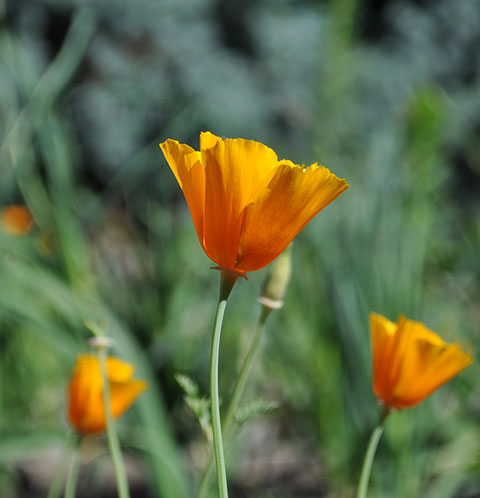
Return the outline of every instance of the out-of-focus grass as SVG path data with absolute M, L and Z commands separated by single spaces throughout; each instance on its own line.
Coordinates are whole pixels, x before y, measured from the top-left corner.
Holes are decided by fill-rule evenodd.
M 406 101 L 402 113 L 391 118 L 362 144 L 348 143 L 350 130 L 344 121 L 350 118 L 356 92 L 355 75 L 360 61 L 354 59 L 352 44 L 351 2 L 337 2 L 331 12 L 332 35 L 329 50 L 332 66 L 322 74 L 319 103 L 328 109 L 328 120 L 318 121 L 318 152 L 336 162 L 351 184 L 350 190 L 323 213 L 314 227 L 306 230 L 295 247 L 296 259 L 292 288 L 284 314 L 283 326 L 288 332 L 271 339 L 271 351 L 268 356 L 269 376 L 286 391 L 294 406 L 311 417 L 309 427 L 321 443 L 328 474 L 333 488 L 351 494 L 369 432 L 376 422 L 379 411 L 371 391 L 368 316 L 370 311 L 380 312 L 395 320 L 400 313 L 422 320 L 449 339 L 478 347 L 476 336 L 469 333 L 479 322 L 474 316 L 474 301 L 465 317 L 465 297 L 449 296 L 432 287 L 462 278 L 453 268 L 443 269 L 441 259 L 454 245 L 459 249 L 461 240 L 451 241 L 448 225 L 456 214 L 451 202 L 452 170 L 446 155 L 452 127 L 451 117 L 455 110 L 448 96 L 437 86 L 419 87 Z M 479 487 L 473 455 L 479 453 L 478 434 L 473 436 L 478 408 L 473 392 L 476 367 L 474 367 L 422 405 L 404 413 L 394 413 L 387 422 L 387 430 L 375 463 L 371 496 L 456 496 Z M 317 306 L 310 306 L 313 295 Z
M 138 375 L 151 385 L 120 425 L 122 440 L 129 451 L 138 451 L 151 466 L 152 495 L 174 498 L 190 497 L 198 476 L 184 455 L 192 455 L 201 434 L 184 405 L 173 375 L 178 371 L 193 376 L 205 390 L 208 383 L 209 334 L 219 278 L 199 247 L 183 198 L 156 145 L 168 136 L 196 145 L 199 127 L 222 134 L 261 133 L 284 155 L 298 162 L 320 161 L 348 180 L 352 187 L 314 220 L 294 245 L 294 272 L 285 307 L 269 323 L 262 359 L 254 370 L 257 377 L 246 398 L 258 392 L 282 400 L 282 407 L 269 416 L 284 438 L 300 438 L 321 457 L 327 489 L 341 496 L 352 496 L 369 433 L 379 415 L 370 384 L 368 313 L 373 310 L 395 320 L 400 313 L 425 322 L 448 339 L 469 342 L 478 351 L 479 249 L 478 199 L 457 193 L 458 174 L 453 151 L 460 149 L 475 172 L 478 139 L 469 117 L 480 111 L 468 91 L 451 94 L 426 71 L 420 76 L 397 54 L 396 65 L 403 67 L 405 80 L 389 91 L 388 71 L 392 69 L 380 52 L 356 41 L 358 2 L 346 0 L 328 3 L 323 10 L 295 10 L 287 3 L 274 12 L 262 5 L 252 29 L 269 58 L 265 67 L 224 50 L 208 29 L 208 18 L 182 16 L 182 6 L 167 5 L 159 23 L 167 31 L 191 22 L 192 29 L 174 29 L 175 34 L 192 32 L 215 52 L 196 51 L 184 34 L 171 46 L 154 36 L 153 19 L 133 19 L 130 29 L 120 8 L 118 25 L 100 8 L 74 10 L 62 47 L 50 63 L 36 59 L 32 43 L 4 25 L 0 39 L 1 203 L 25 202 L 35 215 L 36 227 L 27 237 L 15 239 L 0 233 L 0 465 L 0 490 L 15 487 L 15 474 L 10 465 L 36 449 L 58 442 L 65 430 L 64 394 L 75 355 L 86 348 L 85 318 L 100 321 L 116 342 L 116 353 L 137 366 Z M 376 458 L 370 496 L 444 498 L 471 494 L 479 490 L 478 368 L 476 364 L 420 406 L 390 417 Z M 225 399 L 256 319 L 255 301 L 263 271 L 238 284 L 229 303 L 222 346 L 222 394 Z M 321 44 L 297 51 L 311 80 L 309 97 L 294 71 L 279 78 L 281 40 L 278 27 L 290 28 L 303 36 L 318 28 Z M 116 116 L 117 107 L 154 124 L 138 149 L 124 139 L 125 119 L 110 119 L 107 130 L 101 128 L 105 115 Z M 201 98 L 212 74 L 245 74 L 258 83 L 213 91 L 216 97 Z M 91 129 L 102 131 L 102 139 L 95 142 L 92 130 L 78 128 L 76 101 L 97 117 Z M 278 109 L 279 125 L 269 128 L 268 106 L 276 99 L 300 95 L 297 107 L 287 98 Z M 98 149 L 98 179 L 89 177 L 92 139 Z M 117 144 L 122 161 L 113 171 L 105 156 L 114 151 Z M 227 95 L 239 113 L 229 115 L 218 102 Z M 120 31 L 127 41 L 115 44 L 105 24 Z M 273 93 L 258 89 L 263 78 L 278 85 Z M 235 480 L 236 446 L 232 447 L 228 466 Z M 399 6 L 398 24 L 413 13 Z M 147 67 L 158 64 L 161 85 Z M 257 492 L 269 497 L 287 491 L 273 489 Z M 198 81 L 198 94 L 188 94 L 190 81 Z M 294 38 L 287 54 L 297 64 Z M 174 90 L 167 86 L 169 77 L 180 79 Z M 467 19 L 466 6 L 458 6 L 458 17 Z M 139 25 L 145 27 L 145 37 L 134 35 Z M 244 119 L 251 105 L 255 118 Z M 147 75 L 135 81 L 135 71 Z
M 3 285 L 0 300 L 6 345 L 2 352 L 9 361 L 2 361 L 4 385 L 16 386 L 11 395 L 5 390 L 2 412 L 10 415 L 25 402 L 30 412 L 37 404 L 28 390 L 37 389 L 63 370 L 62 386 L 66 384 L 74 356 L 85 348 L 88 335 L 82 322 L 86 319 L 102 321 L 120 354 L 136 365 L 139 376 L 149 381 L 149 389 L 136 404 L 141 436 L 131 440 L 129 444 L 142 448 L 152 465 L 152 479 L 159 493 L 165 496 L 187 496 L 187 484 L 162 397 L 152 369 L 135 337 L 115 316 L 115 312 L 102 302 L 102 296 L 97 292 L 81 220 L 77 214 L 81 210 L 74 180 L 75 144 L 68 132 L 68 125 L 55 109 L 55 100 L 76 67 L 71 65 L 79 62 L 95 27 L 95 20 L 86 9 L 78 13 L 64 42 L 64 47 L 42 78 L 24 75 L 11 64 L 10 70 L 29 103 L 18 113 L 3 143 L 4 158 L 8 156 L 24 198 L 30 206 L 44 235 L 52 232 L 53 254 L 34 254 L 39 244 L 34 245 L 34 235 L 16 245 L 9 237 L 2 237 L 2 269 Z M 36 340 L 46 344 L 59 356 L 57 362 L 65 364 L 60 371 L 58 363 L 49 377 L 46 356 L 36 357 L 42 348 L 33 349 L 28 340 L 20 341 L 21 351 L 14 351 L 19 337 L 9 338 L 8 331 L 12 334 L 21 333 L 34 336 Z M 12 39 L 3 42 L 13 63 L 23 60 L 22 48 Z M 36 146 L 45 169 L 45 178 L 38 175 L 31 152 Z M 22 413 L 15 419 L 20 428 L 33 430 L 27 420 L 37 413 Z M 15 418 L 3 425 L 3 431 L 10 431 Z M 34 447 L 37 435 L 25 439 Z M 66 404 L 63 399 L 53 403 L 53 407 Z M 6 445 L 15 447 L 15 442 L 7 440 Z M 39 369 L 42 375 L 37 375 L 33 369 Z M 14 360 L 16 369 L 9 369 Z M 39 215 L 35 205 L 40 202 Z M 43 221 L 42 210 L 47 212 Z

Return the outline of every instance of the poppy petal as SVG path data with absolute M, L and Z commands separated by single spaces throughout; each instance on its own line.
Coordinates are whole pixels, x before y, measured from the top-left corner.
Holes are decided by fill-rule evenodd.
M 419 322 L 414 321 L 401 316 L 396 324 L 379 315 L 372 313 L 370 317 L 371 323 L 371 337 L 373 357 L 373 386 L 376 396 L 389 407 L 398 409 L 410 407 L 420 402 L 428 396 L 435 390 L 458 374 L 472 363 L 473 359 L 471 355 L 463 351 L 458 344 L 447 344 L 442 338 Z
M 197 236 L 203 248 L 204 246 L 204 239 L 203 235 L 204 225 L 205 181 L 205 171 L 201 161 L 200 153 L 189 146 L 185 144 L 181 144 L 175 140 L 169 139 L 160 145 L 169 165 L 177 180 L 182 190 L 189 208 L 195 228 Z
M 99 359 L 96 355 L 84 354 L 78 356 L 73 375 L 69 387 L 69 406 L 68 415 L 70 424 L 81 434 L 93 434 L 103 431 L 106 425 L 103 397 L 102 382 Z M 107 373 L 110 391 L 110 401 L 112 414 L 116 419 L 124 413 L 147 386 L 146 381 L 130 379 L 134 370 L 133 366 L 115 357 L 107 357 Z
M 123 361 L 118 358 L 114 357 L 107 357 L 107 376 L 109 381 L 116 382 L 125 382 L 129 380 L 132 376 L 134 372 L 134 367 L 130 364 Z
M 390 390 L 388 383 L 388 368 L 391 360 L 390 356 L 392 350 L 391 345 L 397 328 L 397 324 L 380 315 L 375 313 L 370 313 L 370 329 L 373 359 L 373 388 L 377 397 L 385 400 Z
M 5 234 L 13 236 L 21 236 L 27 234 L 31 229 L 34 221 L 31 213 L 25 206 L 15 205 L 11 205 L 0 209 L 0 227 Z
M 394 390 L 394 398 L 400 400 L 403 407 L 410 407 L 421 401 L 442 385 L 450 380 L 472 363 L 472 357 L 467 353 L 463 352 L 457 344 L 439 344 L 417 338 L 410 348 L 405 356 L 402 367 L 402 372 Z
M 274 151 L 261 143 L 244 139 L 227 139 L 223 140 L 207 132 L 201 134 L 201 146 L 202 162 L 205 166 L 206 183 L 205 202 L 205 249 L 210 258 L 221 266 L 234 269 L 237 256 L 238 244 L 245 206 L 254 200 L 258 195 L 259 187 L 266 177 L 271 177 L 278 163 L 278 159 Z
M 344 191 L 349 187 L 344 180 L 337 177 L 326 168 L 315 165 L 305 168 L 285 160 L 280 162 L 273 176 L 263 190 L 264 195 L 251 204 L 246 206 L 240 238 L 238 246 L 237 267 L 244 271 L 253 271 L 264 267 L 281 253 L 311 219 Z
M 112 382 L 110 385 L 110 389 L 111 411 L 114 418 L 117 418 L 123 414 L 132 404 L 136 399 L 147 387 L 147 382 L 140 380 L 132 380 L 127 382 Z

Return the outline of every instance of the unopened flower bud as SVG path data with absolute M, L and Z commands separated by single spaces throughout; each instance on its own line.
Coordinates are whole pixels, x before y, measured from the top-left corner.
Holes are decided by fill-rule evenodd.
M 290 244 L 277 259 L 272 266 L 270 273 L 265 282 L 261 295 L 257 300 L 264 306 L 271 309 L 280 309 L 283 305 L 283 300 L 290 280 L 291 270 L 291 248 L 292 244 Z

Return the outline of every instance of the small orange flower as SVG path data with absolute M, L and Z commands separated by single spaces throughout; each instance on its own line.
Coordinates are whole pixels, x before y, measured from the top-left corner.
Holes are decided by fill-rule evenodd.
M 183 192 L 190 210 L 198 238 L 205 252 L 221 269 L 238 276 L 245 276 L 246 272 L 259 270 L 275 259 L 314 216 L 349 187 L 344 180 L 338 178 L 325 167 L 314 164 L 307 168 L 295 164 L 288 160 L 279 160 L 273 150 L 259 142 L 243 139 L 223 139 L 208 132 L 202 132 L 200 138 L 200 152 L 171 138 L 160 145 L 165 156 Z
M 98 356 L 89 354 L 78 355 L 73 375 L 69 387 L 69 411 L 68 415 L 70 424 L 80 433 L 86 435 L 104 431 L 106 426 L 105 413 L 103 399 L 101 371 Z M 133 366 L 115 357 L 107 357 L 107 375 L 109 383 L 111 411 L 113 417 L 118 418 L 127 410 L 139 395 L 148 387 L 146 381 L 131 379 L 134 371 Z
M 15 205 L 9 205 L 0 210 L 0 225 L 2 229 L 6 234 L 14 236 L 21 236 L 27 234 L 31 229 L 33 225 L 33 218 L 29 210 L 25 206 Z
M 435 333 L 426 328 L 423 324 L 400 316 L 396 324 L 378 314 L 370 313 L 371 340 L 373 356 L 373 388 L 376 395 L 388 408 L 394 408 L 398 409 L 411 407 L 422 401 L 435 390 L 458 374 L 472 363 L 473 359 L 471 355 L 462 351 L 458 344 L 447 344 Z

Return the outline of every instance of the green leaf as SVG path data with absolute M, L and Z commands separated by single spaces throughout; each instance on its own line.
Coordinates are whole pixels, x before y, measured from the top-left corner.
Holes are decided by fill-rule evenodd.
M 242 425 L 246 422 L 258 416 L 263 415 L 270 413 L 279 407 L 279 403 L 275 401 L 270 401 L 260 398 L 251 402 L 245 406 L 239 409 L 235 415 L 235 419 L 238 424 Z
M 206 397 L 200 397 L 198 385 L 188 376 L 181 374 L 176 374 L 175 378 L 186 394 L 184 397 L 184 401 L 196 417 L 208 442 L 212 441 L 211 413 L 210 415 L 210 399 Z

